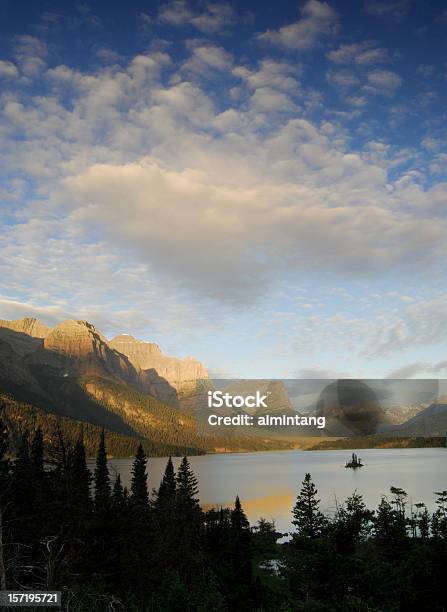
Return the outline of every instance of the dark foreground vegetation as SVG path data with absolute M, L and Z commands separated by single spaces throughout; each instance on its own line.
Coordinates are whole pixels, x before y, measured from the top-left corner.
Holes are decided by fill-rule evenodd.
M 4 423 L 0 421 L 0 589 L 62 590 L 64 610 L 90 612 L 116 611 L 151 612 L 220 612 L 353 611 L 447 610 L 445 575 L 447 564 L 447 490 L 436 493 L 437 510 L 431 515 L 422 503 L 409 510 L 405 491 L 394 486 L 375 512 L 368 510 L 359 494 L 353 493 L 330 518 L 320 512 L 317 491 L 309 473 L 305 475 L 293 511 L 294 530 L 287 542 L 281 544 L 273 523 L 263 520 L 251 528 L 237 497 L 233 509 L 202 511 L 199 504 L 197 481 L 185 456 L 176 474 L 170 459 L 158 490 L 149 494 L 146 472 L 148 460 L 142 447 L 137 448 L 130 491 L 123 488 L 118 475 L 112 483 L 108 468 L 104 433 L 100 437 L 94 476 L 87 469 L 85 447 L 81 435 L 75 443 L 68 442 L 61 431 L 51 445 L 45 445 L 41 429 L 22 436 L 15 460 L 8 458 L 9 435 Z

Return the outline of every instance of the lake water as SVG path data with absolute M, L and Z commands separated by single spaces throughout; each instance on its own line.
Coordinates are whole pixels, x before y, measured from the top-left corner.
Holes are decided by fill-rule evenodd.
M 382 496 L 388 494 L 391 485 L 407 490 L 409 503 L 425 502 L 430 509 L 434 508 L 435 497 L 432 492 L 447 489 L 447 449 L 371 449 L 358 452 L 366 466 L 356 471 L 343 467 L 351 451 L 288 451 L 207 455 L 190 458 L 192 467 L 199 481 L 201 507 L 232 505 L 238 493 L 251 524 L 261 517 L 274 520 L 279 531 L 286 532 L 290 530 L 291 510 L 305 473 L 310 472 L 317 487 L 322 510 L 329 513 L 334 511 L 337 499 L 340 503 L 355 490 L 362 495 L 369 508 L 376 508 Z M 166 458 L 151 458 L 148 465 L 149 489 L 158 488 L 166 463 Z M 125 485 L 130 486 L 132 460 L 124 459 L 110 459 L 111 474 L 119 472 Z M 173 458 L 174 466 L 178 466 L 180 459 Z

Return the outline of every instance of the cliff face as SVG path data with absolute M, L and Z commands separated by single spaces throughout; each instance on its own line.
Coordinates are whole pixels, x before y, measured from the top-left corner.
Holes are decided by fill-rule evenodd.
M 132 384 L 139 385 L 140 381 L 136 370 L 125 356 L 120 354 L 109 347 L 106 340 L 94 326 L 86 321 L 67 320 L 61 323 L 51 330 L 44 339 L 41 354 L 42 358 L 48 359 L 52 355 L 66 357 L 73 368 L 81 374 L 91 375 L 105 372 L 119 377 Z
M 34 338 L 44 339 L 51 330 L 50 328 L 35 318 L 27 318 L 12 320 L 11 321 L 0 319 L 0 328 L 9 329 L 16 332 L 23 333 Z
M 23 370 L 52 367 L 62 377 L 72 377 L 105 376 L 117 378 L 129 384 L 169 405 L 178 407 L 178 393 L 187 393 L 194 390 L 197 378 L 207 377 L 207 370 L 193 358 L 179 359 L 164 356 L 156 344 L 136 341 L 132 336 L 122 335 L 109 342 L 94 325 L 86 321 L 67 320 L 51 329 L 36 319 L 26 318 L 14 321 L 0 320 L 0 342 L 8 343 L 2 348 L 5 355 L 9 346 L 22 361 L 21 366 Z M 2 369 L 7 377 L 5 357 L 5 364 Z M 26 378 L 23 373 L 22 380 Z
M 181 359 L 164 355 L 157 344 L 137 340 L 133 337 L 129 335 L 118 335 L 108 344 L 114 349 L 127 356 L 134 366 L 143 370 L 153 369 L 163 378 L 167 380 L 177 391 L 181 397 L 195 391 L 196 381 L 199 379 L 208 378 L 208 371 L 200 362 L 193 358 L 188 357 Z

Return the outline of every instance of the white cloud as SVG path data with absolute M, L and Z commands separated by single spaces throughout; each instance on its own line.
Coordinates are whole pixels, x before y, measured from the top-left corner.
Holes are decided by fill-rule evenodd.
M 395 352 L 404 351 L 410 348 L 434 345 L 444 345 L 447 339 L 447 296 L 443 295 L 429 300 L 420 300 L 408 306 L 401 312 L 399 317 L 390 322 L 382 328 L 375 347 L 368 351 L 371 356 L 387 355 Z
M 257 68 L 252 70 L 242 66 L 234 67 L 233 74 L 244 81 L 250 88 L 255 89 L 262 87 L 272 87 L 287 92 L 295 92 L 299 87 L 299 83 L 298 78 L 301 73 L 301 66 L 283 61 L 276 61 L 269 58 L 265 58 L 259 61 Z
M 19 73 L 15 64 L 9 61 L 0 60 L 0 78 L 13 78 L 17 77 Z
M 46 43 L 39 39 L 30 35 L 19 35 L 14 37 L 14 54 L 20 69 L 21 73 L 28 77 L 36 77 L 45 67 L 45 61 L 48 51 Z
M 211 3 L 207 4 L 204 11 L 200 12 L 195 12 L 190 6 L 186 0 L 175 0 L 163 4 L 160 8 L 158 14 L 159 21 L 175 27 L 180 27 L 191 26 L 204 33 L 209 34 L 215 34 L 223 31 L 237 21 L 237 15 L 234 9 L 229 5 L 225 3 Z
M 402 85 L 402 79 L 398 74 L 389 70 L 381 70 L 377 69 L 372 71 L 368 74 L 368 84 L 364 86 L 365 91 L 379 95 L 390 96 L 394 95 L 395 91 Z
M 226 51 L 221 47 L 201 41 L 191 41 L 188 46 L 191 48 L 191 55 L 181 66 L 180 70 L 185 73 L 191 73 L 201 78 L 212 77 L 224 71 L 228 71 L 232 68 L 233 60 L 232 55 Z
M 277 30 L 269 30 L 257 36 L 259 41 L 270 43 L 289 50 L 306 50 L 310 49 L 320 42 L 321 39 L 332 35 L 337 31 L 339 20 L 337 12 L 327 3 L 316 0 L 308 0 L 301 9 L 301 19 L 291 24 L 284 26 Z
M 370 41 L 360 43 L 346 44 L 340 46 L 336 49 L 329 52 L 327 57 L 333 62 L 339 64 L 356 64 L 360 66 L 367 66 L 380 63 L 389 62 L 390 58 L 387 49 L 380 47 L 375 43 Z
M 420 362 L 414 362 L 393 370 L 385 377 L 389 379 L 406 379 L 415 377 L 417 375 L 426 374 L 435 375 L 447 370 L 447 361 L 441 361 L 436 363 Z
M 38 180 L 39 190 L 32 202 L 23 206 L 22 232 L 41 244 L 48 242 L 52 216 L 64 216 L 71 241 L 100 231 L 106 254 L 121 249 L 158 273 L 197 295 L 247 303 L 268 288 L 272 278 L 307 269 L 310 261 L 318 269 L 341 275 L 372 275 L 395 270 L 436 268 L 445 256 L 445 222 L 441 214 L 445 190 L 442 183 L 424 190 L 420 172 L 388 176 L 399 153 L 370 147 L 368 151 L 350 150 L 348 133 L 335 123 L 311 121 L 305 114 L 308 93 L 300 82 L 300 66 L 265 58 L 252 67 L 238 65 L 223 48 L 195 41 L 188 44 L 190 55 L 179 70 L 166 52 L 139 54 L 123 66 L 109 65 L 88 73 L 62 65 L 46 70 L 40 82 L 43 91 L 36 95 L 11 92 L 5 99 L 2 130 L 5 144 L 0 160 L 5 171 Z M 240 81 L 238 98 L 224 105 L 202 86 L 200 77 L 204 69 L 221 70 Z M 389 70 L 370 79 L 376 87 L 390 87 Z M 351 96 L 351 105 L 362 108 L 365 102 L 362 96 Z M 335 71 L 349 81 L 350 71 Z M 70 91 L 70 106 L 65 102 Z
M 401 19 L 408 13 L 411 7 L 413 0 L 365 0 L 364 6 L 366 12 L 370 15 L 378 17 L 390 17 L 396 19 Z

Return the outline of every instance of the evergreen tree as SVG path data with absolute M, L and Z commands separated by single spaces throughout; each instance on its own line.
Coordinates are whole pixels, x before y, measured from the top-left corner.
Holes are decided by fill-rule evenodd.
M 74 505 L 81 515 L 87 513 L 91 508 L 91 503 L 90 488 L 92 477 L 90 471 L 87 466 L 86 457 L 86 453 L 82 431 L 74 447 L 72 461 L 72 467 L 71 471 L 72 475 L 73 495 Z
M 431 528 L 433 536 L 437 539 L 447 539 L 447 490 L 435 492 L 436 498 L 437 496 L 436 502 L 437 510 L 433 514 L 431 522 Z
M 176 555 L 173 561 L 177 570 L 188 585 L 192 585 L 194 581 L 194 575 L 201 571 L 203 564 L 204 542 L 203 517 L 198 498 L 198 485 L 197 480 L 190 466 L 188 459 L 184 456 L 177 471 L 176 482 L 176 490 L 174 512 L 173 536 L 176 548 Z
M 156 504 L 163 508 L 166 504 L 166 503 L 170 504 L 174 500 L 176 491 L 176 480 L 175 473 L 171 457 L 169 457 L 165 470 L 157 495 Z
M 131 503 L 136 507 L 147 509 L 149 501 L 146 470 L 147 458 L 141 444 L 140 444 L 137 450 L 132 469 L 131 492 Z
M 196 478 L 190 467 L 187 457 L 184 456 L 177 471 L 177 496 L 181 503 L 188 504 L 192 508 L 198 508 L 199 504 L 197 496 L 198 494 L 198 483 Z
M 229 552 L 232 569 L 232 577 L 228 596 L 229 600 L 232 604 L 233 608 L 237 605 L 239 610 L 250 610 L 252 606 L 253 584 L 251 557 L 251 535 L 249 522 L 242 508 L 239 497 L 237 496 L 230 517 L 230 527 Z
M 118 473 L 115 480 L 112 493 L 112 500 L 115 510 L 119 512 L 124 507 L 126 502 L 124 493 L 124 489 L 122 485 L 121 478 L 120 474 Z
M 374 523 L 374 532 L 375 538 L 381 542 L 385 549 L 390 550 L 392 554 L 395 552 L 403 553 L 403 544 L 407 537 L 407 528 L 408 522 L 405 513 L 405 497 L 399 489 L 395 499 L 390 502 L 384 496 L 382 499 L 378 509 Z M 392 487 L 391 492 L 396 488 Z
M 431 522 L 430 515 L 424 502 L 420 503 L 416 503 L 417 513 L 415 518 L 416 526 L 418 530 L 420 539 L 427 540 L 430 534 L 430 524 Z
M 316 497 L 318 492 L 311 478 L 310 473 L 306 473 L 301 489 L 299 493 L 294 507 L 292 512 L 293 516 L 292 524 L 297 528 L 297 536 L 313 539 L 322 535 L 327 524 L 327 520 L 319 509 L 320 500 Z
M 354 492 L 337 511 L 334 522 L 331 526 L 331 534 L 334 537 L 339 549 L 345 550 L 351 548 L 355 543 L 365 540 L 371 532 L 374 513 L 368 510 L 363 500 L 362 496 Z
M 103 430 L 100 437 L 100 442 L 97 453 L 96 464 L 94 475 L 95 495 L 95 510 L 100 513 L 109 511 L 111 498 L 110 481 L 105 443 L 105 435 Z

